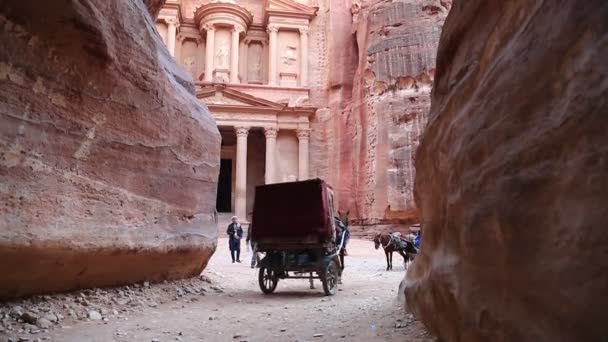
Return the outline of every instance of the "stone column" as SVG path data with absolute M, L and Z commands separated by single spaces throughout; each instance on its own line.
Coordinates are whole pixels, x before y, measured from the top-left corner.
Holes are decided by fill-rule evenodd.
M 205 63 L 205 67 L 204 82 L 212 82 L 213 76 L 214 64 L 213 66 L 214 60 L 214 47 L 215 29 L 213 25 L 209 24 L 204 27 L 206 31 L 206 46 Z
M 236 162 L 236 173 L 235 196 L 235 215 L 238 216 L 239 220 L 246 220 L 246 197 L 247 175 L 247 139 L 249 131 L 249 127 L 235 127 L 237 139 Z
M 309 143 L 310 129 L 298 129 L 297 134 L 299 142 L 299 153 L 298 176 L 298 180 L 304 180 L 308 179 L 309 149 Z
M 266 139 L 266 148 L 265 171 L 265 184 L 270 184 L 276 182 L 275 172 L 276 166 L 275 156 L 276 154 L 276 141 L 278 129 L 274 127 L 266 127 L 264 131 Z
M 176 44 L 174 50 L 174 57 L 178 64 L 181 64 L 182 60 L 181 55 L 181 49 L 186 37 L 183 35 L 178 34 L 176 38 Z
M 249 41 L 246 39 L 244 39 L 240 58 L 241 56 L 244 62 L 245 60 L 245 62 L 242 69 L 241 68 L 242 74 L 240 75 L 242 75 L 241 79 L 242 83 L 248 83 L 248 59 L 247 61 L 248 55 L 248 45 Z
M 168 28 L 167 33 L 167 47 L 172 57 L 175 55 L 175 45 L 177 30 L 177 21 L 174 19 L 166 19 Z
M 277 38 L 277 34 L 279 29 L 278 26 L 272 25 L 268 25 L 269 41 L 269 85 L 273 86 L 277 84 L 276 77 L 277 79 L 277 53 L 278 55 L 277 48 L 278 50 L 277 43 L 278 43 Z
M 308 84 L 308 28 L 299 28 L 300 36 L 300 77 L 299 75 L 300 81 L 300 86 L 305 88 Z
M 232 31 L 231 61 L 230 68 L 230 83 L 239 83 L 238 72 L 239 74 L 239 39 L 241 30 L 235 26 Z
M 199 77 L 204 73 L 205 69 L 204 61 L 206 52 L 203 45 L 203 39 L 199 36 L 196 40 L 197 45 L 196 56 L 196 73 L 195 82 L 203 81 Z

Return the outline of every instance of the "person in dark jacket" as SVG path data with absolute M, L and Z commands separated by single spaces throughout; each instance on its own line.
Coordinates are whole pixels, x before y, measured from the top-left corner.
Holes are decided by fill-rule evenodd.
M 243 230 L 236 216 L 232 216 L 232 223 L 228 225 L 227 231 L 226 232 L 229 237 L 229 247 L 233 264 L 236 260 L 236 262 L 241 263 L 240 258 L 240 241 L 243 235 Z

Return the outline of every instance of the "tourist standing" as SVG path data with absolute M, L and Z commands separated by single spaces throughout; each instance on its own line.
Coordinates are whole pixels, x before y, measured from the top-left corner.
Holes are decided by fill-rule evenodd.
M 236 262 L 240 263 L 240 241 L 243 235 L 243 230 L 236 216 L 232 216 L 232 223 L 228 225 L 227 232 L 228 237 L 229 235 L 229 247 L 231 255 L 232 260 L 233 264 L 236 260 Z

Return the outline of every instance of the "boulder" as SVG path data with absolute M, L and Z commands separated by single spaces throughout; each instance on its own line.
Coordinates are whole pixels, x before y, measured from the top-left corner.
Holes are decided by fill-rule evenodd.
M 147 280 L 154 281 L 198 275 L 206 265 L 216 246 L 217 230 L 214 223 L 215 198 L 219 166 L 220 136 L 214 121 L 208 111 L 194 96 L 194 87 L 189 77 L 172 59 L 155 30 L 154 19 L 148 11 L 156 12 L 163 1 L 88 0 L 71 2 L 4 1 L 0 7 L 0 102 L 0 258 L 0 299 L 87 287 L 111 286 Z
M 422 223 L 421 253 L 408 271 L 405 281 L 406 303 L 432 332 L 445 341 L 604 341 L 608 335 L 605 309 L 608 305 L 608 179 L 608 65 L 608 3 L 601 0 L 552 2 L 548 1 L 456 0 L 446 21 L 440 41 L 430 117 L 416 156 L 416 201 L 421 211 Z

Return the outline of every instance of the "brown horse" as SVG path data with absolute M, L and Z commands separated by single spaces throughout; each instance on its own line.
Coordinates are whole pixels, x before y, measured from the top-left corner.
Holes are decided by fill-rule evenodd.
M 392 269 L 392 258 L 393 252 L 399 253 L 404 259 L 404 263 L 407 269 L 407 262 L 412 261 L 417 253 L 417 251 L 412 242 L 405 240 L 404 241 L 406 244 L 406 248 L 402 249 L 398 246 L 394 240 L 399 237 L 393 237 L 388 234 L 379 234 L 374 237 L 373 242 L 374 240 L 375 249 L 379 249 L 381 245 L 384 250 L 386 256 L 387 264 L 387 271 Z

